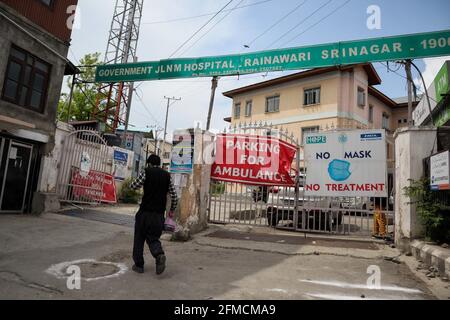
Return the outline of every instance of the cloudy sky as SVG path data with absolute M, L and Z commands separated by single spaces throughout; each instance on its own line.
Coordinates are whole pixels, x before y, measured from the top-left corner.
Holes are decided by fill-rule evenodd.
M 284 47 L 300 46 L 339 41 L 450 29 L 450 1 L 445 0 L 234 0 L 225 8 L 230 10 L 219 14 L 173 57 L 191 57 L 228 54 Z M 144 6 L 138 54 L 139 61 L 167 59 L 175 50 L 231 0 L 144 0 Z M 130 122 L 132 130 L 145 130 L 147 126 L 164 125 L 166 103 L 164 96 L 182 97 L 182 101 L 172 104 L 169 120 L 169 133 L 174 129 L 192 127 L 198 120 L 205 126 L 210 94 L 210 78 L 155 81 L 141 83 L 137 92 L 140 97 L 133 100 Z M 84 54 L 105 51 L 114 8 L 115 0 L 79 0 L 79 11 L 78 22 L 73 34 L 69 58 L 76 63 Z M 224 91 L 287 74 L 287 72 L 257 74 L 220 78 L 212 122 L 214 128 L 221 130 L 226 126 L 222 119 L 231 114 L 231 100 L 221 95 Z M 403 69 L 398 70 L 399 74 L 388 72 L 386 66 L 376 62 L 375 66 L 383 81 L 379 89 L 393 98 L 407 95 Z M 426 80 L 431 82 L 445 58 L 433 58 L 415 61 L 423 72 Z M 371 30 L 367 28 L 367 8 L 371 5 L 378 5 L 381 10 L 381 30 Z M 250 49 L 243 46 L 250 45 Z

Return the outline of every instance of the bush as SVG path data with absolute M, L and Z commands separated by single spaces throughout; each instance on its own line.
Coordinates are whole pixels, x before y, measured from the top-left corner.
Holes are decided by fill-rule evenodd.
M 130 185 L 132 184 L 133 179 L 128 179 L 124 181 L 120 192 L 119 199 L 122 203 L 133 204 L 137 204 L 139 201 L 141 197 L 141 193 L 137 190 L 131 189 Z
M 440 243 L 450 241 L 450 207 L 443 202 L 439 200 L 437 192 L 430 190 L 430 180 L 425 178 L 417 181 L 411 180 L 411 185 L 404 188 L 405 193 L 411 200 L 410 204 L 415 204 L 421 221 L 424 226 L 426 239 Z
M 211 191 L 212 194 L 215 195 L 219 195 L 224 194 L 225 190 L 225 183 L 219 182 L 212 182 Z

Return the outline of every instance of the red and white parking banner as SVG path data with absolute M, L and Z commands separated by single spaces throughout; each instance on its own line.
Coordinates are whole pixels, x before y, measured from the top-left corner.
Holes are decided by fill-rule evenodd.
M 255 185 L 282 186 L 293 186 L 295 183 L 290 174 L 292 162 L 298 149 L 293 145 L 276 138 L 256 135 L 228 134 L 218 134 L 216 144 L 216 156 L 215 161 L 212 167 L 211 177 L 216 180 L 234 182 Z

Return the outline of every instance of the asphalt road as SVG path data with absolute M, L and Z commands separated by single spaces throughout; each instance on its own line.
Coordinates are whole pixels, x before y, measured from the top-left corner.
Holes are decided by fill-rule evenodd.
M 167 270 L 162 276 L 156 276 L 152 259 L 146 249 L 146 272 L 140 275 L 130 271 L 131 265 L 132 227 L 60 215 L 50 214 L 39 217 L 0 215 L 0 299 L 227 299 L 434 299 L 426 284 L 417 278 L 406 265 L 383 260 L 384 250 L 379 248 L 339 248 L 325 242 L 301 254 L 288 251 L 309 247 L 301 243 L 277 243 L 276 239 L 268 238 L 256 241 L 245 239 L 231 239 L 224 237 L 209 237 L 205 234 L 195 237 L 193 241 L 183 243 L 164 241 L 167 257 Z M 66 278 L 56 276 L 48 270 L 64 262 L 68 265 L 79 259 L 92 259 L 96 262 L 82 266 L 91 279 L 95 275 L 98 279 L 90 281 L 82 276 L 81 290 L 68 290 Z M 367 288 L 368 271 L 380 270 L 381 282 L 378 288 Z M 116 263 L 125 268 L 121 271 L 114 267 L 102 265 L 101 261 L 109 263 Z M 369 254 L 359 258 L 357 252 Z M 354 252 L 354 256 L 342 253 Z

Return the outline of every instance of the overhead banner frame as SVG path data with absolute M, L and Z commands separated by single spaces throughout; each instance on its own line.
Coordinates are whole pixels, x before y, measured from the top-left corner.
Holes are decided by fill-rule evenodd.
M 228 76 L 267 72 L 324 67 L 362 63 L 443 56 L 450 54 L 450 30 L 423 33 L 350 41 L 339 42 L 257 52 L 242 54 L 189 58 L 170 59 L 155 61 L 97 66 L 95 81 L 104 83 L 146 81 L 182 78 Z

